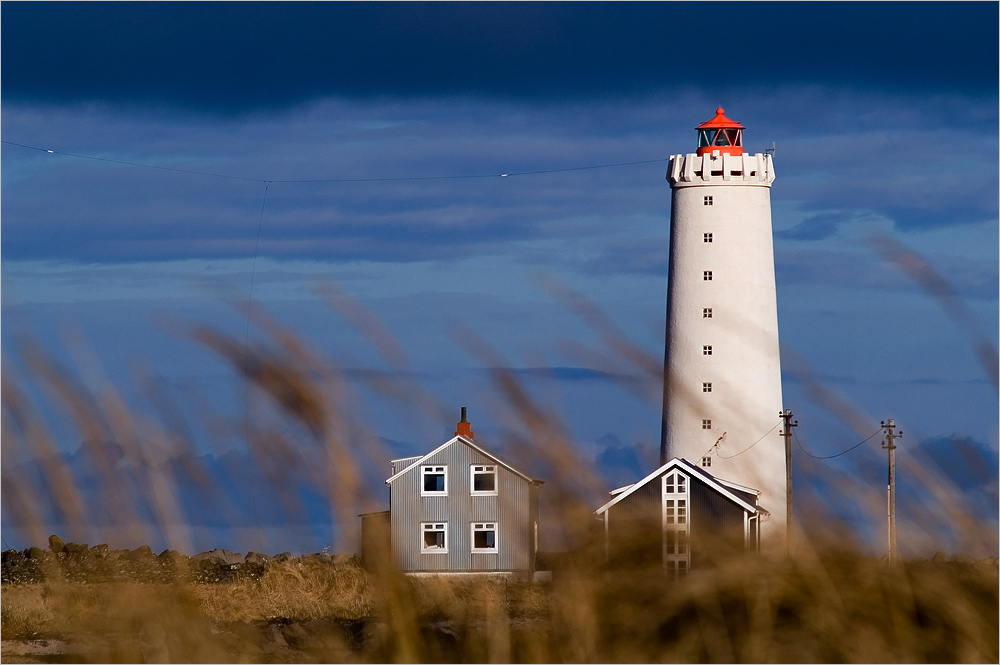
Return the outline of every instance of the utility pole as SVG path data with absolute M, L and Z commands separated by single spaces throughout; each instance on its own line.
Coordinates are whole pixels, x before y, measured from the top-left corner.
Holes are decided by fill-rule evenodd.
M 792 483 L 791 460 L 791 428 L 798 425 L 798 421 L 791 422 L 792 414 L 790 410 L 786 409 L 778 414 L 783 420 L 784 424 L 784 428 L 780 435 L 785 439 L 785 464 L 786 486 L 786 555 L 790 555 L 791 551 L 792 529 Z
M 896 535 L 895 484 L 895 459 L 894 452 L 896 448 L 895 440 L 902 437 L 902 431 L 896 432 L 893 418 L 881 422 L 882 427 L 886 430 L 885 438 L 882 443 L 882 448 L 888 451 L 888 538 L 889 562 L 893 564 L 897 562 Z

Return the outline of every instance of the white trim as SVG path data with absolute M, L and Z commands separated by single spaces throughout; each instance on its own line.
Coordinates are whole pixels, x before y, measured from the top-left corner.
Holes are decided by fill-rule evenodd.
M 420 536 L 421 554 L 448 554 L 448 522 L 421 522 Z M 425 533 L 429 531 L 434 533 L 439 531 L 443 533 L 443 547 L 427 547 L 425 539 Z
M 662 559 L 664 570 L 676 579 L 683 576 L 690 570 L 691 562 L 690 529 L 690 487 L 692 479 L 682 468 L 675 468 L 660 476 L 661 504 L 661 537 Z M 671 487 L 677 491 L 667 492 L 668 480 Z
M 448 469 L 447 465 L 421 465 L 420 492 L 420 496 L 425 497 L 444 497 L 448 496 Z M 444 489 L 440 491 L 434 490 L 425 490 L 425 477 L 429 474 L 435 475 L 439 474 L 443 475 L 443 485 Z
M 627 490 L 633 486 L 630 484 L 610 491 L 609 493 L 611 496 L 615 496 Z
M 674 458 L 638 482 L 634 484 L 598 509 L 595 513 L 600 514 L 630 495 L 649 482 L 663 475 L 668 471 L 674 468 L 680 468 L 689 476 L 693 476 L 704 482 L 721 494 L 752 514 L 756 514 L 759 509 L 732 493 L 716 478 L 696 467 L 683 458 Z M 758 495 L 759 491 L 749 490 Z
M 498 496 L 498 477 L 496 465 L 490 465 L 474 464 L 470 466 L 470 494 L 473 496 Z M 475 487 L 475 478 L 477 474 L 491 474 L 493 477 L 493 490 L 476 491 Z
M 454 443 L 460 441 L 470 447 L 484 455 L 499 465 L 503 466 L 517 475 L 530 482 L 541 482 L 521 472 L 483 448 L 482 448 L 463 436 L 456 436 L 428 453 L 406 468 L 396 473 L 387 479 L 384 483 L 389 484 L 401 476 L 430 458 Z
M 499 537 L 497 522 L 474 522 L 470 524 L 470 551 L 474 554 L 493 554 L 498 553 Z M 488 532 L 493 531 L 494 543 L 493 547 L 478 548 L 475 544 L 475 536 L 477 531 Z

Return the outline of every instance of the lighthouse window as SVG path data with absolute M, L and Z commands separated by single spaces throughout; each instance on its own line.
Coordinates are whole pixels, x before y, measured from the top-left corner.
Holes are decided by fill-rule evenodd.
M 711 430 L 712 428 L 712 424 L 710 419 L 703 419 L 702 422 L 702 426 L 703 430 Z
M 707 129 L 699 130 L 698 143 L 698 147 L 707 147 L 712 146 L 717 134 L 717 130 Z
M 713 318 L 713 312 L 712 308 L 703 308 L 703 318 Z
M 703 355 L 709 356 L 713 355 L 712 354 L 713 347 L 710 345 L 704 345 L 703 348 Z
M 713 204 L 713 196 L 704 196 L 704 205 L 707 206 L 712 206 Z
M 706 243 L 712 243 L 713 241 L 713 234 L 711 233 L 704 233 L 703 236 L 703 241 Z
M 712 281 L 713 277 L 713 275 L 712 271 L 704 271 L 703 273 L 703 277 L 704 281 Z
M 711 393 L 712 391 L 712 383 L 710 382 L 703 382 L 703 392 L 707 393 Z
M 709 456 L 704 456 L 706 457 L 702 457 L 701 464 L 702 467 L 711 467 L 711 457 Z

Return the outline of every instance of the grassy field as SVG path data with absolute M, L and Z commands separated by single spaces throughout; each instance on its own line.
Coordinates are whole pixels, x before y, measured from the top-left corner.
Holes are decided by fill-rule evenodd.
M 493 369 L 493 388 L 510 424 L 505 448 L 545 479 L 553 541 L 561 544 L 551 583 L 537 584 L 496 577 L 414 578 L 388 568 L 370 574 L 345 557 L 303 557 L 271 562 L 254 577 L 200 579 L 169 568 L 177 557 L 136 551 L 86 575 L 71 556 L 37 549 L 37 576 L 2 585 L 2 661 L 8 662 L 999 662 L 997 558 L 904 559 L 894 566 L 856 545 L 850 530 L 803 501 L 793 552 L 789 558 L 749 555 L 721 561 L 669 583 L 659 569 L 607 569 L 593 541 L 594 498 L 606 491 L 550 407 L 535 401 L 512 373 Z M 3 373 L 3 503 L 6 523 L 39 545 L 45 542 L 44 515 L 55 515 L 60 523 L 79 524 L 94 512 L 103 514 L 98 539 L 168 543 L 172 549 L 190 553 L 177 493 L 158 461 L 174 458 L 187 478 L 219 493 L 200 467 L 191 431 L 215 432 L 231 443 L 234 434 L 271 476 L 263 477 L 291 521 L 300 507 L 291 488 L 306 485 L 321 494 L 344 541 L 357 531 L 357 514 L 372 509 L 367 469 L 383 469 L 389 456 L 353 406 L 349 384 L 334 364 L 263 314 L 254 320 L 269 341 L 251 346 L 203 327 L 188 333 L 233 366 L 248 385 L 246 421 L 226 424 L 217 414 L 201 414 L 191 423 L 169 399 L 151 390 L 162 417 L 132 413 L 112 387 L 91 392 L 70 372 L 30 345 L 24 353 L 30 376 Z M 951 551 L 996 553 L 997 525 L 964 513 L 957 494 L 928 477 L 924 503 L 913 507 L 900 531 L 951 543 Z M 408 379 L 407 362 L 384 328 L 356 304 L 331 295 L 331 304 L 361 328 L 395 373 L 371 372 L 369 389 L 439 419 L 454 411 Z M 88 483 L 103 488 L 100 505 L 80 486 L 42 414 L 56 408 L 72 424 L 95 460 Z M 641 366 L 659 386 L 660 359 L 643 352 L 580 302 L 572 303 L 601 333 L 624 376 Z M 856 484 L 844 489 L 862 506 L 884 515 L 884 485 L 867 493 Z M 484 367 L 507 367 L 483 341 L 469 332 L 464 342 Z M 218 516 L 243 498 L 223 494 L 210 495 Z M 14 475 L 15 462 L 32 461 L 34 474 Z M 122 468 L 137 469 L 135 477 L 121 478 Z M 49 406 L 40 407 L 37 395 L 48 395 Z
M 998 579 L 996 559 L 972 561 L 908 561 L 895 565 L 845 552 L 821 555 L 802 547 L 803 555 L 787 560 L 734 559 L 671 584 L 655 571 L 610 571 L 568 558 L 549 585 L 498 578 L 412 578 L 387 571 L 376 578 L 352 563 L 340 565 L 293 560 L 272 565 L 261 578 L 214 584 L 109 582 L 86 584 L 53 579 L 33 584 L 5 585 L 1 601 L 4 662 L 417 662 L 998 662 Z M 56 653 L 32 653 L 33 646 L 49 645 Z

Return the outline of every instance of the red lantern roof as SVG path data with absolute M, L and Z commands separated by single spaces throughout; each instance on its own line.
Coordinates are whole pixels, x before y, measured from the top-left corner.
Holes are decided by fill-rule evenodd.
M 716 115 L 708 121 L 702 123 L 696 128 L 698 132 L 698 147 L 697 154 L 702 155 L 717 152 L 721 154 L 739 155 L 743 154 L 742 141 L 742 130 L 745 129 L 741 124 L 726 117 L 723 108 L 719 107 L 716 111 Z
M 713 128 L 717 129 L 722 128 L 731 128 L 746 129 L 741 124 L 728 118 L 724 114 L 724 109 L 720 106 L 716 111 L 716 115 L 710 120 L 702 123 L 695 129 L 709 129 Z

